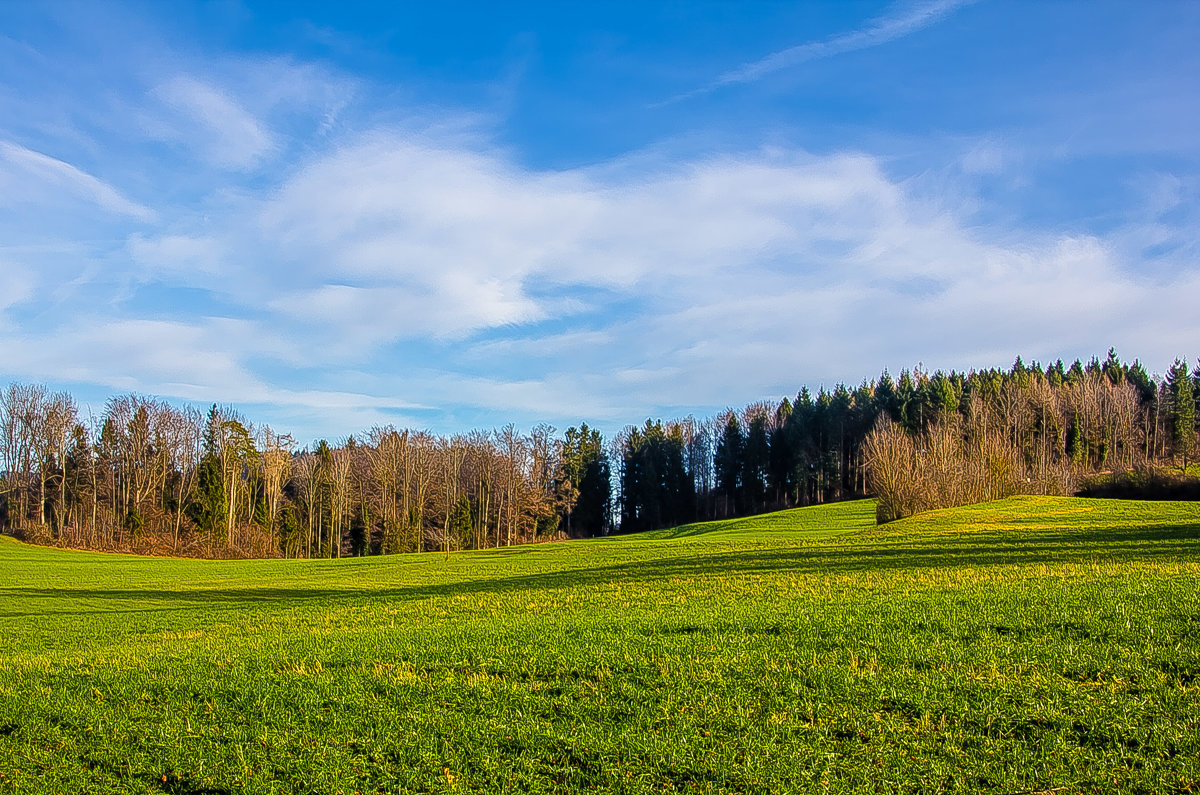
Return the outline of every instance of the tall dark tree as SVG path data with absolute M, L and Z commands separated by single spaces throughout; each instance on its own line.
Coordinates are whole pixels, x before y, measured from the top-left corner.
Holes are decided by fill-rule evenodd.
M 1186 470 L 1188 462 L 1193 458 L 1196 438 L 1196 397 L 1195 388 L 1185 360 L 1177 359 L 1166 375 L 1166 390 L 1169 403 L 1168 408 L 1168 422 L 1173 453 L 1181 462 L 1181 466 Z
M 900 422 L 900 412 L 895 382 L 886 368 L 881 374 L 875 386 L 874 394 L 877 411 L 884 413 L 894 422 Z
M 652 529 L 690 521 L 695 515 L 694 480 L 685 465 L 686 446 L 681 425 L 674 422 L 664 427 L 661 421 L 647 421 L 643 428 L 629 428 L 623 447 L 621 481 L 621 527 L 623 531 Z
M 1088 450 L 1088 443 L 1077 412 L 1072 416 L 1072 421 L 1066 436 L 1066 454 L 1071 463 L 1076 466 L 1082 465 L 1086 459 Z
M 1046 377 L 1051 387 L 1058 388 L 1066 381 L 1066 377 L 1065 366 L 1062 360 L 1058 359 L 1055 363 L 1046 369 Z
M 749 419 L 742 455 L 742 468 L 741 479 L 743 512 L 753 514 L 765 510 L 766 494 L 766 477 L 770 464 L 770 452 L 767 416 L 764 411 L 757 411 Z
M 1142 406 L 1152 405 L 1156 395 L 1156 388 L 1153 380 L 1139 360 L 1135 360 L 1128 368 L 1125 375 L 1127 382 L 1134 386 L 1137 391 L 1139 402 Z
M 667 427 L 663 443 L 664 447 L 663 484 L 662 498 L 664 502 L 663 519 L 666 526 L 670 526 L 689 522 L 695 519 L 695 502 L 694 481 L 686 467 L 686 446 L 682 426 L 676 422 L 671 422 Z
M 1198 359 L 1196 367 L 1192 370 L 1193 398 L 1193 405 L 1200 405 L 1200 359 Z M 1200 433 L 1200 412 L 1196 412 L 1196 429 Z
M 742 463 L 744 444 L 741 427 L 736 414 L 729 412 L 723 431 L 718 441 L 714 458 L 717 487 L 723 501 L 723 515 L 728 516 L 739 513 L 741 509 L 739 502 L 743 469 Z
M 789 423 L 791 429 L 789 435 L 793 449 L 793 469 L 792 480 L 796 486 L 796 504 L 813 504 L 819 500 L 818 491 L 819 478 L 817 468 L 820 457 L 819 453 L 817 413 L 816 403 L 806 386 L 800 390 L 793 405 Z
M 187 508 L 187 515 L 205 536 L 210 544 L 215 544 L 225 529 L 229 508 L 220 456 L 218 449 L 221 419 L 218 408 L 214 405 L 210 410 L 205 431 L 203 452 L 196 480 L 196 484 Z
M 1067 384 L 1075 385 L 1082 382 L 1085 374 L 1083 366 L 1079 359 L 1075 359 L 1066 374 L 1065 380 Z
M 958 412 L 960 403 L 960 395 L 951 379 L 945 373 L 938 371 L 928 380 L 925 390 L 927 396 L 925 402 L 929 409 L 931 420 L 935 422 L 945 422 Z
M 784 397 L 775 412 L 775 420 L 769 438 L 769 451 L 768 486 L 771 499 L 780 509 L 794 506 L 795 479 L 797 451 L 794 436 L 796 427 L 792 420 L 793 409 L 791 401 Z
M 563 523 L 569 535 L 580 536 L 594 536 L 606 533 L 610 524 L 611 496 L 611 481 L 609 460 L 599 430 L 589 429 L 585 422 L 579 429 L 572 427 L 567 430 L 563 445 L 560 477 L 573 492 L 575 499 L 568 504 Z

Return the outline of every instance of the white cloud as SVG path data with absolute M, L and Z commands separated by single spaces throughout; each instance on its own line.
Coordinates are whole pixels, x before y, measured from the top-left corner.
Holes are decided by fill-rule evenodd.
M 170 234 L 151 238 L 139 233 L 131 236 L 126 243 L 132 263 L 139 265 L 147 278 L 154 277 L 169 278 L 180 284 L 199 285 L 207 286 L 212 284 L 213 277 L 218 277 L 225 273 L 230 256 L 222 243 L 213 237 Z
M 111 214 L 129 217 L 139 221 L 148 222 L 155 220 L 154 210 L 130 200 L 110 185 L 69 163 L 10 142 L 0 141 L 0 197 L 0 202 L 8 203 L 36 201 L 55 201 L 58 194 L 65 194 L 76 199 L 83 199 Z
M 244 170 L 252 169 L 277 148 L 275 137 L 267 127 L 224 90 L 213 84 L 188 75 L 179 75 L 159 85 L 154 93 L 174 114 L 151 124 L 149 132 L 162 137 L 187 142 L 203 160 L 222 168 Z
M 927 180 L 918 193 L 886 175 L 878 159 L 862 153 L 820 155 L 767 149 L 617 175 L 605 167 L 543 172 L 518 167 L 505 153 L 473 142 L 435 143 L 420 135 L 383 129 L 302 164 L 278 189 L 245 200 L 206 224 L 211 233 L 133 239 L 131 249 L 142 263 L 160 263 L 163 274 L 197 268 L 218 276 L 211 288 L 264 317 L 236 337 L 250 337 L 229 351 L 243 369 L 255 356 L 319 370 L 322 383 L 354 366 L 380 375 L 354 394 L 394 395 L 395 405 L 470 406 L 494 412 L 522 409 L 560 417 L 638 415 L 655 406 L 735 404 L 794 389 L 804 381 L 852 381 L 921 360 L 939 367 L 1002 365 L 1019 353 L 1035 359 L 1088 354 L 1112 344 L 1143 357 L 1159 356 L 1198 330 L 1194 321 L 1158 322 L 1158 307 L 1172 307 L 1199 278 L 1193 265 L 1156 284 L 1136 281 L 1117 238 L 971 227 Z M 958 197 L 966 188 L 960 169 L 947 169 L 945 195 Z M 1162 341 L 1144 332 L 1151 316 Z
M 212 324 L 116 318 L 86 318 L 49 333 L 34 328 L 5 340 L 10 367 L 38 378 L 100 384 L 119 390 L 147 391 L 198 400 L 225 399 L 214 393 L 226 391 L 241 395 L 259 382 L 238 360 L 235 347 L 228 345 Z
M 674 97 L 667 104 L 707 93 L 721 87 L 757 81 L 772 73 L 808 62 L 878 46 L 914 33 L 936 23 L 949 14 L 975 0 L 929 0 L 915 4 L 900 3 L 885 14 L 869 21 L 860 28 L 819 41 L 805 43 L 781 50 L 723 73 L 706 86 Z
M 965 174 L 990 175 L 999 175 L 1005 173 L 1014 157 L 1014 153 L 1000 142 L 992 140 L 985 140 L 977 143 L 961 156 L 959 163 L 960 167 Z
M 21 264 L 0 258 L 0 331 L 5 330 L 11 323 L 5 311 L 34 297 L 36 282 L 32 274 Z
M 881 45 L 920 30 L 936 22 L 972 0 L 933 0 L 912 5 L 903 4 L 890 13 L 870 21 L 861 28 L 820 41 L 803 44 L 782 50 L 728 72 L 715 79 L 714 86 L 747 82 L 759 79 L 766 74 L 809 61 Z
M 792 275 L 799 269 L 820 280 L 821 268 L 855 253 L 860 265 L 880 258 L 860 246 L 868 230 L 887 224 L 913 224 L 896 214 L 902 198 L 871 158 L 855 154 L 818 158 L 802 154 L 757 153 L 683 165 L 671 171 L 614 182 L 603 171 L 523 172 L 498 152 L 434 147 L 401 133 L 380 132 L 311 163 L 263 202 L 251 227 L 238 232 L 275 257 L 292 286 L 268 302 L 275 311 L 333 329 L 355 347 L 426 335 L 454 338 L 473 332 L 602 308 L 605 297 L 667 291 L 682 295 L 724 273 L 755 269 Z M 559 290 L 601 289 L 601 298 L 563 300 Z

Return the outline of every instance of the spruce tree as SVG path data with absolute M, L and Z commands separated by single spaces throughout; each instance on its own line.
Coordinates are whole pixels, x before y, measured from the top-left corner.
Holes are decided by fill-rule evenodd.
M 608 529 L 611 500 L 610 469 L 601 434 L 597 431 L 589 428 L 585 423 L 579 429 L 572 427 L 567 430 L 562 448 L 561 476 L 576 490 L 576 498 L 572 504 L 567 506 L 563 522 L 569 534 L 589 536 L 604 534 Z
M 1198 359 L 1196 368 L 1192 372 L 1193 400 L 1193 405 L 1200 405 L 1200 359 Z M 1195 423 L 1196 431 L 1200 434 L 1200 412 L 1196 412 Z
M 1135 360 L 1126 373 L 1126 379 L 1137 391 L 1139 402 L 1142 407 L 1153 405 L 1157 392 L 1153 379 L 1149 375 L 1140 361 Z
M 717 486 L 725 501 L 725 516 L 736 514 L 739 510 L 737 501 L 740 491 L 744 442 L 739 422 L 735 414 L 730 411 L 722 435 L 717 444 L 715 459 Z
M 894 420 L 912 435 L 921 429 L 920 402 L 915 381 L 908 370 L 903 369 L 895 393 L 895 402 L 897 409 Z
M 1175 455 L 1181 459 L 1181 465 L 1185 471 L 1194 451 L 1196 436 L 1196 401 L 1193 381 L 1185 361 L 1177 359 L 1167 374 L 1166 383 L 1168 399 L 1168 423 L 1171 435 L 1172 448 Z
M 744 497 L 743 511 L 753 514 L 764 510 L 766 494 L 766 477 L 770 462 L 770 452 L 766 413 L 758 412 L 750 419 L 742 453 L 742 472 L 741 479 Z
M 213 452 L 206 451 L 199 468 L 191 500 L 187 507 L 187 514 L 197 526 L 200 532 L 206 536 L 210 544 L 216 545 L 225 527 L 228 506 L 219 459 Z
M 219 438 L 221 419 L 218 408 L 214 403 L 210 410 L 203 440 L 203 454 L 197 474 L 195 486 L 186 510 L 187 514 L 208 539 L 210 544 L 216 544 L 227 521 L 228 500 L 224 484 L 224 475 L 219 454 Z
M 792 403 L 785 397 L 776 409 L 774 426 L 769 437 L 770 461 L 768 476 L 769 487 L 774 501 L 781 507 L 790 507 L 791 502 L 790 498 L 794 485 L 792 476 L 795 469 L 795 460 L 796 452 L 793 440 L 795 427 L 791 421 L 792 413 Z
M 875 401 L 878 412 L 885 412 L 893 422 L 900 423 L 900 412 L 895 383 L 886 368 L 880 376 L 874 390 Z

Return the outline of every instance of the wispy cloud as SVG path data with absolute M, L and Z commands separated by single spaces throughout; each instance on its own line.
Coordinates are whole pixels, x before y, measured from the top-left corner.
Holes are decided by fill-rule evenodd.
M 1093 236 L 1025 234 L 1019 244 L 972 226 L 956 211 L 887 176 L 879 159 L 859 152 L 816 156 L 800 151 L 770 150 L 679 163 L 668 169 L 613 178 L 604 168 L 550 171 L 522 168 L 502 151 L 448 144 L 439 147 L 401 130 L 377 130 L 360 142 L 314 158 L 285 183 L 227 218 L 212 219 L 232 237 L 213 246 L 259 263 L 249 276 L 230 266 L 221 287 L 269 314 L 252 338 L 275 329 L 279 348 L 254 347 L 255 353 L 317 367 L 387 369 L 399 344 L 441 350 L 435 365 L 424 355 L 375 380 L 373 387 L 408 403 L 536 410 L 550 416 L 586 405 L 598 417 L 692 398 L 698 404 L 752 399 L 804 372 L 832 381 L 862 377 L 864 367 L 907 361 L 914 351 L 941 351 L 949 367 L 977 365 L 973 352 L 995 341 L 1040 357 L 1134 333 L 1134 318 L 1196 282 L 1195 268 L 1181 270 L 1168 284 L 1137 286 L 1113 241 Z M 191 246 L 149 239 L 138 244 L 183 268 L 197 257 Z M 1181 333 L 1163 327 L 1162 343 L 1178 344 Z M 1018 318 L 1011 306 L 1034 308 Z
M 7 322 L 5 316 L 5 310 L 26 300 L 34 294 L 35 281 L 22 265 L 0 258 L 0 329 L 4 328 Z
M 903 3 L 891 9 L 889 13 L 868 21 L 863 27 L 819 41 L 805 43 L 781 50 L 721 74 L 707 85 L 671 98 L 662 104 L 668 104 L 708 93 L 722 87 L 756 81 L 769 74 L 808 62 L 881 45 L 911 34 L 936 23 L 957 9 L 977 0 L 934 0 L 915 4 Z
M 75 197 L 84 199 L 110 213 L 126 216 L 142 221 L 152 221 L 155 217 L 154 210 L 127 198 L 110 185 L 69 163 L 10 142 L 0 141 L 0 184 L 11 181 L 8 192 L 10 201 L 20 197 L 30 197 L 35 193 L 34 184 L 44 185 L 54 191 L 64 191 Z
M 244 170 L 254 167 L 276 147 L 274 137 L 266 126 L 221 88 L 190 76 L 178 76 L 158 86 L 155 93 L 177 117 L 168 124 L 158 128 L 157 134 L 167 138 L 176 138 L 190 145 L 202 159 L 222 168 Z

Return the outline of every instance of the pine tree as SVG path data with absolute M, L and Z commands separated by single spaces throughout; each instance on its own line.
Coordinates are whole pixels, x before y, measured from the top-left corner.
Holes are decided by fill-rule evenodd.
M 939 370 L 927 383 L 926 388 L 927 396 L 926 401 L 931 411 L 932 419 L 939 422 L 948 422 L 958 410 L 960 398 L 951 379 Z M 1026 379 L 1028 371 L 1024 371 Z M 1019 357 L 1016 362 L 1020 363 Z
M 1192 370 L 1193 401 L 1193 405 L 1200 405 L 1200 359 L 1197 359 L 1197 366 Z M 1200 433 L 1200 412 L 1196 412 L 1195 422 L 1197 432 Z
M 1137 391 L 1139 403 L 1143 407 L 1152 405 L 1156 396 L 1156 386 L 1140 361 L 1135 360 L 1126 373 L 1126 379 Z
M 775 422 L 769 438 L 770 462 L 768 477 L 769 488 L 773 498 L 778 507 L 790 507 L 790 500 L 794 487 L 793 475 L 795 470 L 796 451 L 793 437 L 795 428 L 792 418 L 792 403 L 785 397 L 777 408 L 775 414 Z
M 1110 347 L 1107 357 L 1101 368 L 1103 373 L 1107 376 L 1112 385 L 1117 385 L 1123 382 L 1127 379 L 1130 368 L 1121 363 L 1119 359 L 1115 353 L 1115 349 Z
M 1167 418 L 1171 436 L 1172 448 L 1175 455 L 1180 458 L 1182 467 L 1186 471 L 1187 465 L 1194 452 L 1196 436 L 1196 401 L 1194 384 L 1185 361 L 1177 359 L 1167 374 L 1166 383 L 1169 404 Z
M 579 429 L 572 427 L 567 430 L 562 448 L 560 477 L 564 486 L 568 484 L 575 493 L 575 499 L 566 509 L 563 523 L 570 535 L 594 536 L 603 534 L 608 530 L 611 501 L 611 483 L 609 462 L 600 432 L 588 428 L 585 422 Z
M 770 454 L 766 414 L 758 411 L 750 420 L 743 449 L 741 478 L 744 497 L 743 510 L 749 513 L 757 513 L 763 511 L 766 494 L 766 476 L 770 463 Z
M 900 412 L 895 383 L 886 368 L 882 373 L 874 389 L 875 402 L 878 412 L 885 413 L 894 422 L 900 422 Z
M 187 508 L 187 514 L 206 537 L 210 544 L 216 544 L 225 528 L 228 507 L 221 468 L 219 459 L 214 452 L 206 450 L 201 462 L 191 500 Z
M 895 391 L 895 402 L 897 409 L 895 417 L 895 421 L 911 434 L 916 433 L 920 428 L 920 404 L 915 381 L 907 369 L 901 371 L 901 375 Z
M 735 414 L 731 411 L 727 418 L 725 427 L 721 437 L 718 441 L 715 457 L 715 463 L 717 486 L 724 498 L 726 516 L 733 515 L 739 511 L 737 501 L 740 491 L 744 442 L 739 422 Z

